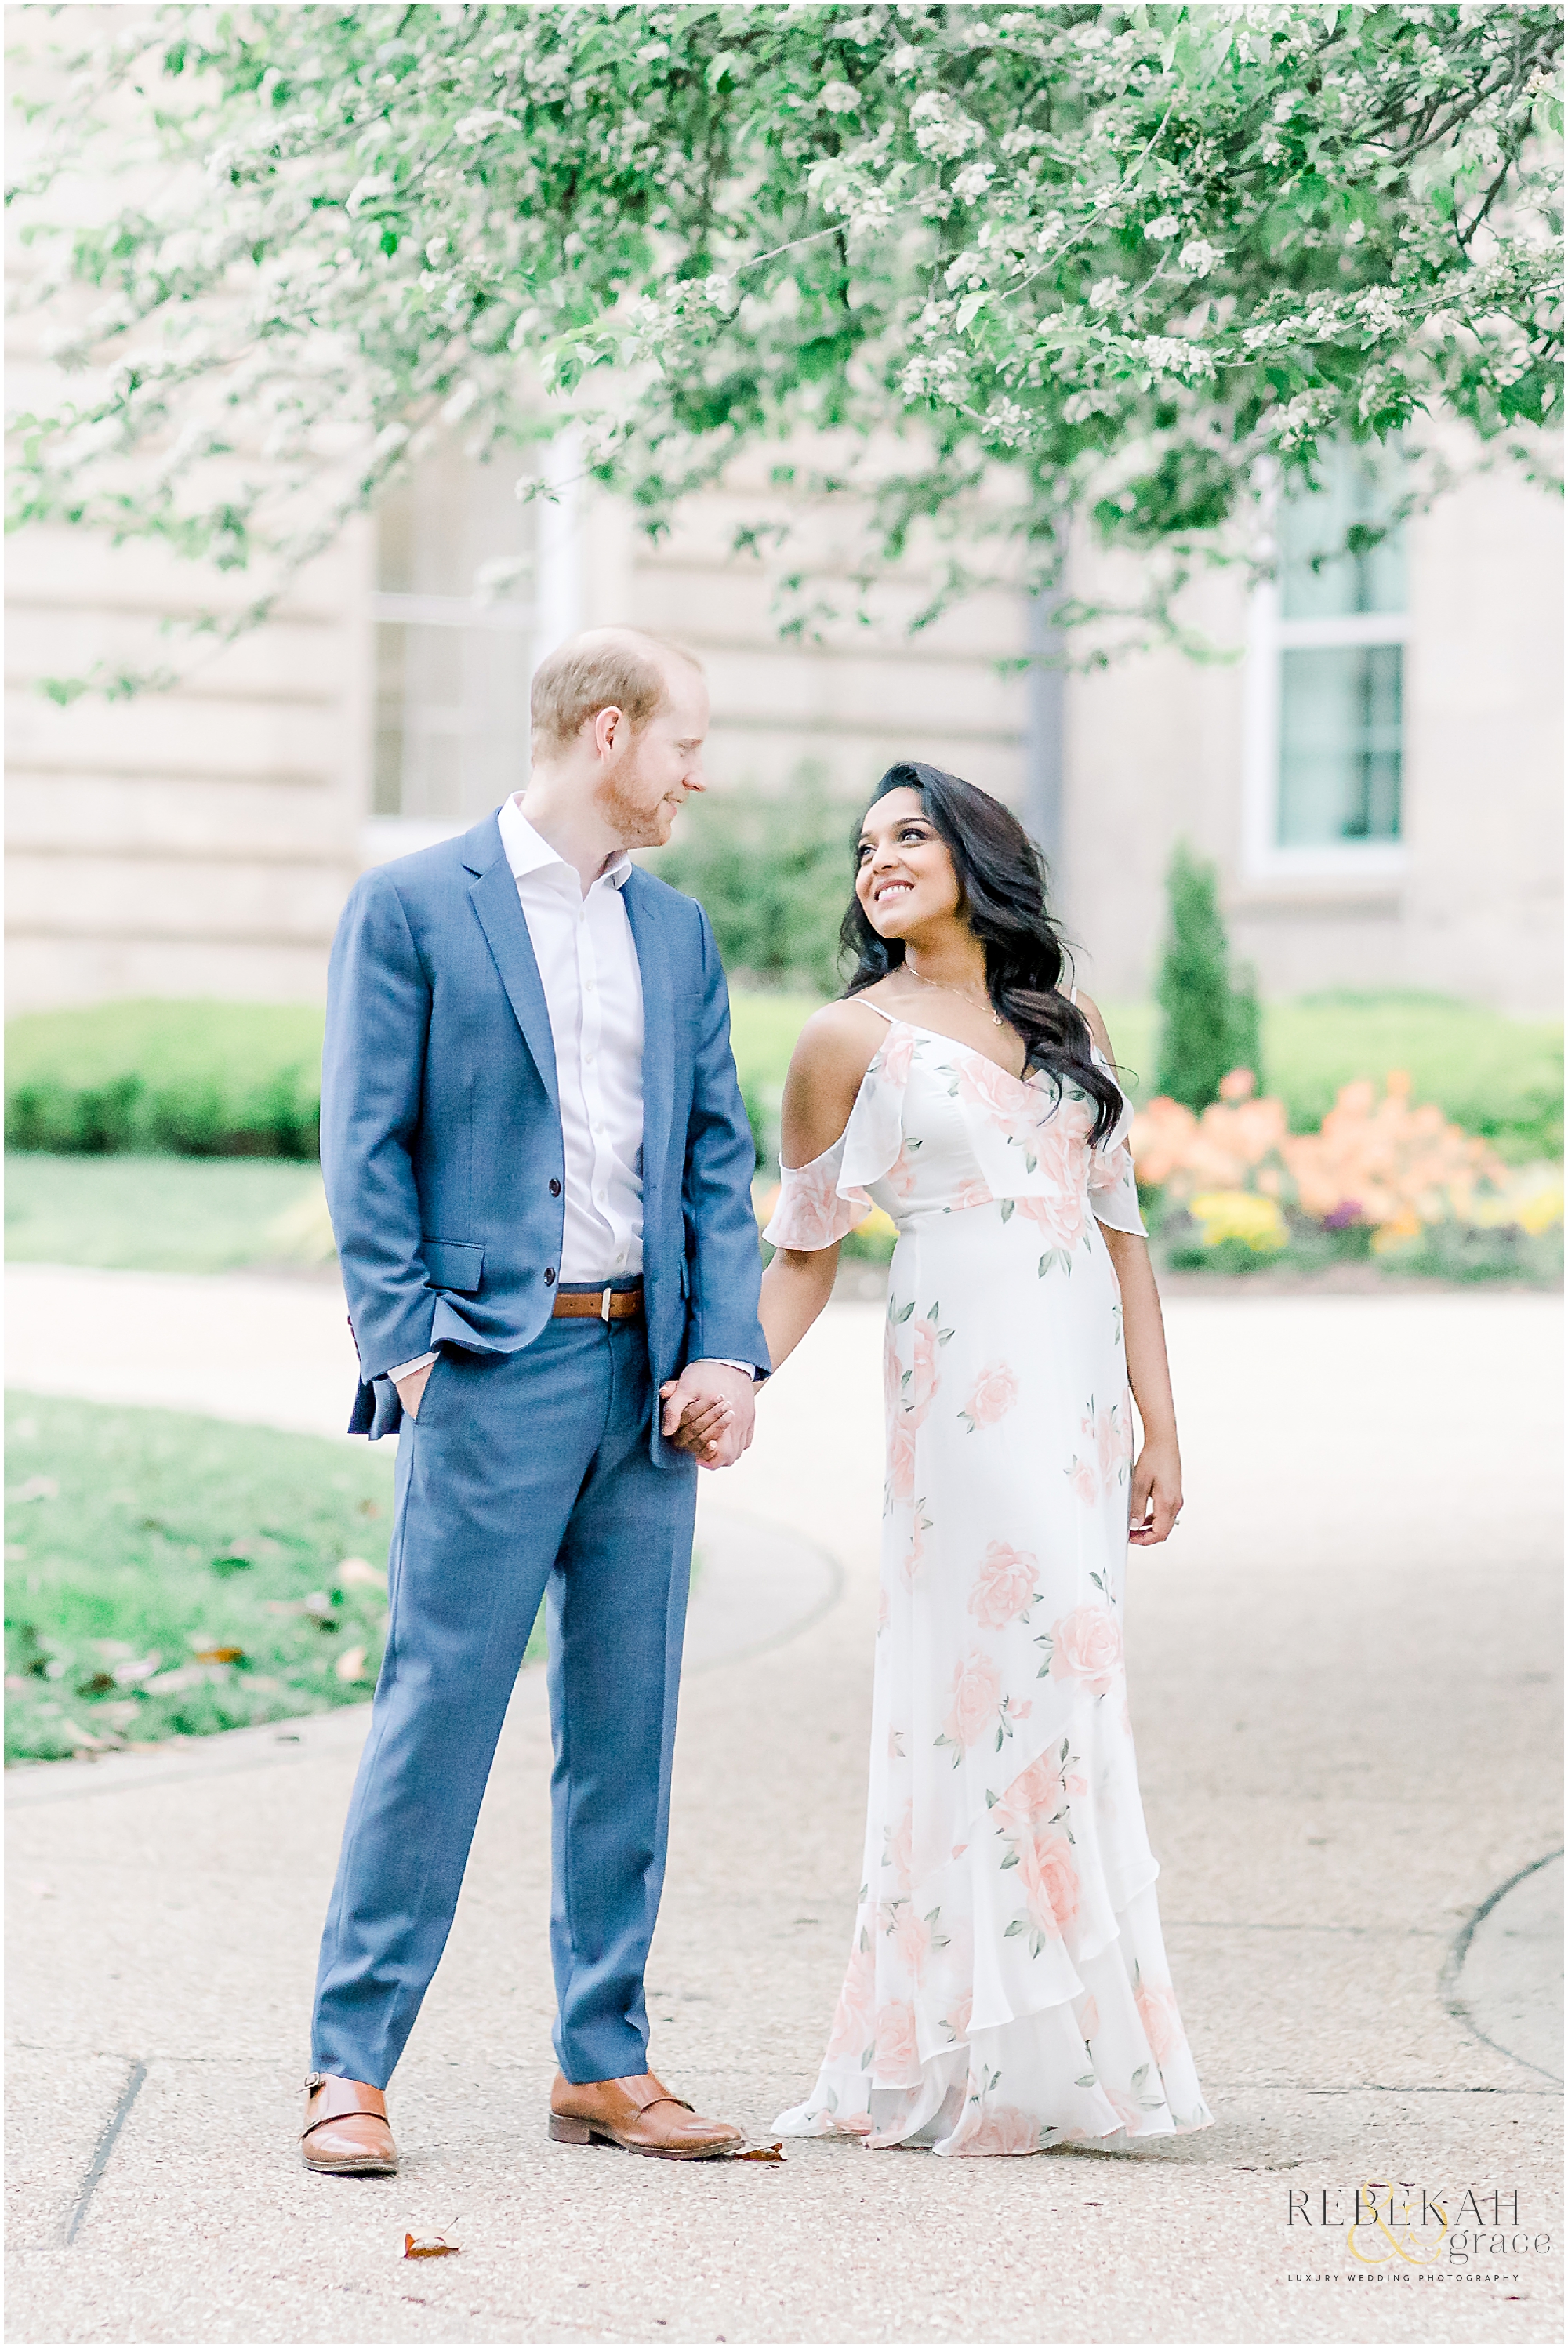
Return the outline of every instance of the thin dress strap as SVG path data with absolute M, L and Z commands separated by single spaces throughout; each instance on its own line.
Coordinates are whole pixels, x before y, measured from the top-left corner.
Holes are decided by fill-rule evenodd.
M 862 996 L 848 998 L 861 1002 L 864 1007 L 871 1008 L 891 1024 L 898 1024 L 895 1014 L 887 1012 L 880 1005 Z

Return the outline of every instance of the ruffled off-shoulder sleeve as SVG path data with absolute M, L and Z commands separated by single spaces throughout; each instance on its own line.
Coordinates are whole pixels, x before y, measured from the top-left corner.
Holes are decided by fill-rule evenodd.
M 1088 1189 L 1091 1209 L 1097 1220 L 1110 1228 L 1134 1235 L 1148 1237 L 1141 1219 L 1129 1134 L 1132 1119 L 1131 1104 L 1124 1100 L 1123 1111 L 1104 1143 L 1091 1150 Z M 1107 1065 L 1097 1049 L 1095 1057 Z
M 903 1143 L 903 1110 L 913 1039 L 910 1031 L 895 1027 L 867 1069 L 844 1131 L 832 1146 L 806 1166 L 792 1169 L 779 1161 L 781 1189 L 779 1202 L 761 1237 L 774 1247 L 803 1251 L 820 1249 L 841 1241 L 872 1210 L 867 1186 L 889 1171 L 897 1159 Z
M 789 1169 L 780 1160 L 781 1190 L 775 1210 L 761 1236 L 773 1247 L 804 1251 L 821 1249 L 842 1240 L 870 1211 L 872 1202 L 863 1189 L 851 1185 L 839 1190 L 848 1132 L 829 1149 L 803 1168 Z

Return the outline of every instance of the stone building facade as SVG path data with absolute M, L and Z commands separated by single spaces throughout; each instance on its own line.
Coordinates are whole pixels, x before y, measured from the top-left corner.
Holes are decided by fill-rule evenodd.
M 1314 572 L 1300 528 L 1279 586 L 1247 600 L 1222 574 L 1196 591 L 1195 615 L 1237 658 L 1201 665 L 1153 652 L 1089 675 L 998 674 L 1041 640 L 1026 600 L 1000 588 L 974 596 L 923 635 L 838 633 L 826 644 L 779 637 L 765 565 L 730 551 L 735 522 L 756 512 L 755 484 L 707 494 L 656 550 L 610 503 L 579 495 L 564 465 L 555 503 L 519 504 L 510 468 L 441 459 L 302 580 L 272 621 L 165 694 L 57 706 L 37 692 L 40 678 L 157 650 L 157 622 L 235 591 L 178 564 L 47 530 L 14 540 L 8 578 L 8 1000 L 11 1012 L 119 995 L 319 998 L 335 916 L 357 870 L 474 820 L 525 775 L 527 676 L 540 654 L 576 626 L 624 617 L 678 637 L 701 654 L 713 694 L 709 771 L 714 788 L 782 793 L 811 767 L 848 799 L 902 756 L 950 767 L 1016 805 L 1048 850 L 1086 980 L 1112 1002 L 1147 991 L 1160 948 L 1162 871 L 1179 837 L 1218 863 L 1233 941 L 1272 996 L 1331 988 L 1432 990 L 1542 1014 L 1560 1001 L 1561 523 L 1548 498 L 1501 470 L 1474 477 L 1357 568 Z M 853 514 L 825 508 L 803 522 L 830 574 L 854 570 Z M 485 571 L 515 590 L 476 598 L 473 579 Z M 1328 501 L 1364 493 L 1348 474 Z

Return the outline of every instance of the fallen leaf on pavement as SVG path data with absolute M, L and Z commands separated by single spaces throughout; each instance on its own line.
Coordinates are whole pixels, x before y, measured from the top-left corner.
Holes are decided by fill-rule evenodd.
M 114 1676 L 117 1683 L 123 1684 L 132 1684 L 148 1678 L 157 1671 L 162 1661 L 160 1651 L 153 1650 L 139 1658 L 131 1653 L 127 1660 L 114 1665 Z
M 736 2156 L 739 2160 L 768 2163 L 781 2163 L 785 2157 L 781 2143 L 777 2141 L 769 2146 L 752 2147 Z
M 416 2239 L 410 2232 L 405 2236 L 404 2259 L 421 2259 L 459 2254 L 461 2246 L 449 2244 L 440 2236 Z
M 244 1650 L 237 1646 L 219 1645 L 199 1649 L 195 1652 L 193 1659 L 197 1663 L 212 1664 L 225 1664 L 244 1662 Z
M 387 1585 L 387 1576 L 367 1560 L 356 1556 L 343 1560 L 337 1570 L 337 1579 L 344 1586 L 357 1586 L 385 1589 Z
M 364 1676 L 367 1650 L 365 1645 L 357 1645 L 348 1649 L 337 1658 L 335 1667 L 335 1675 L 342 1683 L 353 1683 Z

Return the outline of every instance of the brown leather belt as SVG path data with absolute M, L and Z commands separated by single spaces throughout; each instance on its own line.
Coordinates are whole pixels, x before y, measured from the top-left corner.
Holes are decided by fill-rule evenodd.
M 556 1289 L 552 1317 L 588 1317 L 608 1322 L 630 1319 L 641 1313 L 644 1308 L 643 1287 L 640 1281 L 631 1287 Z

